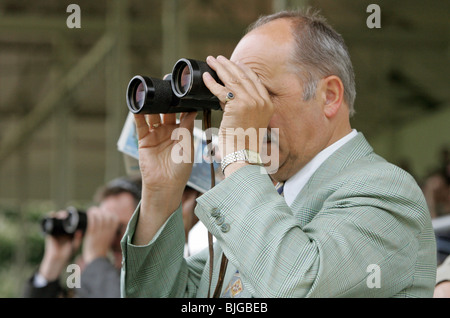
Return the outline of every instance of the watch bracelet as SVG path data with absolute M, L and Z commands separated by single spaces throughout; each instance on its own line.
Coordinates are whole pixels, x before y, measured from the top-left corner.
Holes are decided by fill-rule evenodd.
M 251 164 L 255 164 L 262 165 L 262 163 L 258 153 L 255 152 L 253 156 L 252 157 L 257 159 L 256 161 L 252 161 L 249 155 L 250 150 L 246 149 L 244 149 L 229 154 L 224 157 L 221 162 L 221 169 L 223 174 L 224 172 L 226 167 L 232 163 L 240 161 L 244 161 L 249 163 Z

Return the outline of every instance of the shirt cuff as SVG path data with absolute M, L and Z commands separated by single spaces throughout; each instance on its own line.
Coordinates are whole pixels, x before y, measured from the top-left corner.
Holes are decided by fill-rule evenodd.
M 48 280 L 42 275 L 38 272 L 34 274 L 33 281 L 33 286 L 37 288 L 42 288 L 48 285 Z
M 167 226 L 168 223 L 171 223 L 171 221 L 179 212 L 181 215 L 181 203 L 177 210 L 175 210 L 161 227 L 150 241 L 150 242 L 144 245 L 136 245 L 132 244 L 133 238 L 135 233 L 140 212 L 140 203 L 132 216 L 129 222 L 125 233 L 122 239 L 122 249 L 126 245 L 134 247 L 147 247 L 151 245 L 155 242 Z
M 270 194 L 276 199 L 284 200 L 277 192 L 271 180 L 267 174 L 260 171 L 262 167 L 254 165 L 247 165 L 236 171 L 217 185 L 197 199 L 198 204 L 195 213 L 213 235 L 218 238 L 231 233 L 237 229 L 242 230 L 241 223 L 237 228 L 235 222 L 242 223 L 243 215 L 254 208 L 256 204 L 268 199 L 272 200 Z
M 445 259 L 445 261 L 438 267 L 437 272 L 436 281 L 436 285 L 442 282 L 446 281 L 450 281 L 450 256 Z

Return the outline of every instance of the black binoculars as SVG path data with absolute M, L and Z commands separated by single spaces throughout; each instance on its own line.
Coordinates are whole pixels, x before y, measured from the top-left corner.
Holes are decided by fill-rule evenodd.
M 164 79 L 142 76 L 138 75 L 133 77 L 128 84 L 126 96 L 127 104 L 130 111 L 135 114 L 150 114 L 169 113 L 190 112 L 208 109 L 221 110 L 220 103 L 217 97 L 215 97 L 203 83 L 202 74 L 207 71 L 218 83 L 222 83 L 217 76 L 216 72 L 209 67 L 206 62 L 190 59 L 181 58 L 174 66 L 172 73 Z
M 65 210 L 68 212 L 66 217 L 62 219 L 53 217 L 46 217 L 42 219 L 41 226 L 43 233 L 51 235 L 56 237 L 59 236 L 66 235 L 73 236 L 76 231 L 81 230 L 85 232 L 87 225 L 87 215 L 85 211 L 80 211 L 73 207 L 69 207 Z

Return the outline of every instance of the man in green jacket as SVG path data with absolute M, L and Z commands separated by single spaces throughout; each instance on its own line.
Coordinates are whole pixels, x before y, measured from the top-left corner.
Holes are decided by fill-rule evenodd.
M 182 193 L 193 165 L 189 163 L 174 163 L 170 156 L 173 150 L 189 153 L 190 144 L 186 137 L 173 140 L 172 133 L 176 128 L 193 130 L 194 113 L 183 114 L 178 125 L 174 115 L 135 115 L 139 141 L 140 166 L 143 179 L 142 201 L 130 222 L 122 243 L 124 262 L 122 269 L 122 297 L 207 297 L 214 294 L 222 267 L 223 284 L 215 295 L 223 297 L 432 297 L 436 272 L 436 247 L 428 210 L 420 189 L 410 175 L 376 155 L 362 134 L 351 128 L 349 118 L 354 112 L 355 87 L 353 70 L 347 49 L 342 38 L 317 13 L 281 12 L 258 20 L 237 45 L 230 59 L 220 56 L 206 58 L 223 83 L 218 83 L 206 72 L 203 77 L 204 83 L 220 101 L 224 112 L 219 131 L 219 147 L 225 179 L 197 200 L 196 214 L 216 239 L 213 255 L 206 250 L 187 259 L 183 258 L 184 235 L 180 204 Z M 250 160 L 268 148 L 277 150 L 279 165 L 267 174 L 256 164 L 266 159 Z M 232 143 L 249 129 L 266 130 L 270 138 L 239 146 Z M 210 278 L 210 254 L 213 258 L 212 274 Z M 274 181 L 279 183 L 279 191 L 274 187 Z

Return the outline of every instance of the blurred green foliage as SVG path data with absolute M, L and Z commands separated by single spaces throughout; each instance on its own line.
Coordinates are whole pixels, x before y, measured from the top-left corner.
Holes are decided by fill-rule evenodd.
M 23 289 L 24 283 L 38 266 L 42 258 L 44 251 L 44 237 L 40 229 L 40 219 L 47 213 L 52 210 L 51 204 L 47 203 L 33 203 L 23 207 L 19 207 L 12 205 L 0 204 L 0 298 L 20 297 Z

